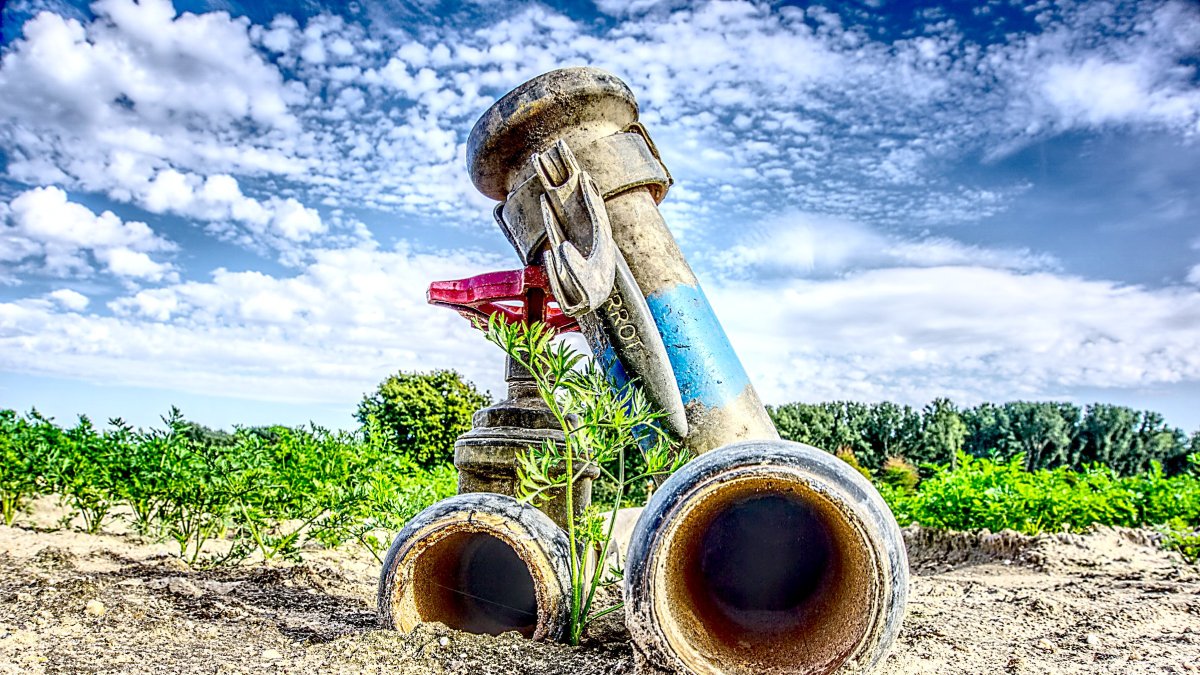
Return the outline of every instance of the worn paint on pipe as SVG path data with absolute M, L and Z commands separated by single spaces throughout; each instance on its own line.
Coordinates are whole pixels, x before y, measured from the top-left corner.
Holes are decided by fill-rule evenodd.
M 743 367 L 700 286 L 678 285 L 653 291 L 647 294 L 647 302 L 662 335 L 681 395 L 685 405 L 697 403 L 711 409 L 724 407 L 733 402 L 751 384 Z

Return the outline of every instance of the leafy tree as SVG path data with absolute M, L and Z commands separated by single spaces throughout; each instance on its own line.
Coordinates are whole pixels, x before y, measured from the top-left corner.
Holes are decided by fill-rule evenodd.
M 1154 462 L 1161 463 L 1171 473 L 1175 473 L 1183 469 L 1186 464 L 1186 453 L 1185 438 L 1181 430 L 1168 426 L 1160 414 L 1152 411 L 1142 411 L 1134 445 L 1127 461 L 1114 464 L 1114 468 L 1119 472 L 1131 474 L 1149 471 Z
M 967 427 L 967 436 L 964 443 L 964 450 L 973 457 L 995 457 L 1006 459 L 1018 453 L 1012 431 L 1012 425 L 1007 407 L 986 402 L 963 412 L 963 420 Z
M 429 373 L 398 373 L 387 378 L 372 393 L 365 395 L 359 405 L 355 416 L 363 426 L 378 425 L 386 440 L 398 451 L 423 467 L 428 468 L 452 462 L 454 439 L 470 429 L 473 412 L 491 403 L 490 397 L 477 391 L 474 385 L 452 370 L 439 370 Z
M 888 457 L 899 456 L 919 459 L 921 444 L 921 416 L 909 406 L 901 406 L 887 401 L 870 405 L 867 410 L 861 435 L 871 451 L 868 461 L 872 466 L 882 466 Z
M 835 448 L 829 444 L 834 426 L 834 418 L 832 413 L 825 405 L 815 405 L 796 402 L 776 407 L 768 406 L 768 412 L 781 436 L 785 439 L 807 444 L 819 448 L 831 451 Z
M 1027 470 L 1064 466 L 1069 463 L 1072 434 L 1080 415 L 1078 407 L 1071 404 L 1050 402 L 1026 402 L 1021 401 L 1004 404 L 1010 411 L 1011 428 L 1018 450 L 1025 455 Z
M 922 426 L 921 435 L 922 446 L 920 455 L 910 455 L 910 459 L 925 463 L 950 464 L 953 468 L 956 464 L 957 455 L 963 448 L 967 433 L 967 426 L 955 405 L 948 398 L 938 398 L 925 406 L 922 412 L 921 421 Z
M 1073 464 L 1077 466 L 1096 463 L 1112 466 L 1115 461 L 1128 455 L 1133 447 L 1135 430 L 1138 424 L 1138 413 L 1129 407 L 1098 403 L 1086 406 L 1076 437 Z

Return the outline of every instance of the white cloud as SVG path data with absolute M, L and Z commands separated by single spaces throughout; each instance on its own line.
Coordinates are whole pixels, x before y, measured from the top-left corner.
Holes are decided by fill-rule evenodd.
M 237 180 L 226 173 L 204 177 L 165 168 L 140 186 L 129 186 L 135 191 L 134 201 L 153 213 L 171 213 L 196 220 L 219 223 L 214 229 L 227 237 L 252 248 L 263 247 L 278 250 L 286 255 L 295 253 L 297 244 L 306 244 L 329 230 L 315 209 L 306 207 L 294 198 L 269 197 L 265 200 L 258 200 L 244 195 Z
M 993 43 L 974 43 L 951 22 L 931 23 L 923 35 L 886 42 L 867 26 L 819 7 L 777 8 L 746 2 L 671 4 L 609 2 L 601 8 L 623 18 L 600 25 L 532 4 L 517 4 L 487 31 L 456 24 L 367 28 L 324 14 L 300 23 L 283 15 L 262 27 L 220 12 L 178 15 L 163 1 L 103 0 L 90 24 L 44 14 L 25 26 L 25 37 L 6 50 L 0 76 L 0 107 L 12 114 L 6 141 L 14 148 L 7 171 L 16 180 L 103 192 L 123 201 L 137 200 L 147 182 L 167 171 L 200 178 L 237 175 L 247 199 L 269 202 L 268 184 L 300 202 L 374 209 L 441 224 L 486 221 L 489 203 L 474 191 L 463 169 L 465 133 L 496 95 L 540 72 L 575 63 L 607 67 L 631 82 L 669 166 L 681 182 L 727 210 L 752 202 L 759 208 L 819 212 L 877 224 L 921 227 L 979 221 L 1003 210 L 1025 184 L 964 185 L 939 170 L 949 161 L 982 153 L 1003 154 L 1045 135 L 1108 125 L 1151 126 L 1189 135 L 1200 121 L 1200 101 L 1184 60 L 1200 47 L 1200 11 L 1179 2 L 1147 2 L 1124 11 L 1099 2 L 1048 8 L 1038 17 L 1044 28 Z M 695 211 L 689 227 L 701 234 L 709 222 Z M 258 246 L 290 245 L 286 236 L 266 242 L 244 237 Z
M 789 278 L 820 277 L 867 269 L 910 267 L 976 266 L 1024 271 L 1052 268 L 1058 264 L 1052 257 L 1023 250 L 992 249 L 966 245 L 948 238 L 928 236 L 917 238 L 888 234 L 859 223 L 812 214 L 794 213 L 773 219 L 741 236 L 738 243 L 709 256 L 711 263 L 725 275 L 740 278 Z
M 80 312 L 87 308 L 90 302 L 88 297 L 76 291 L 69 289 L 58 289 L 46 295 L 51 299 L 58 303 L 64 308 L 71 311 Z
M 92 273 L 93 266 L 88 253 L 110 273 L 123 278 L 154 282 L 176 278 L 171 263 L 155 261 L 149 254 L 169 252 L 176 249 L 175 245 L 154 233 L 146 223 L 134 221 L 124 222 L 109 210 L 97 215 L 85 206 L 69 201 L 65 192 L 57 187 L 28 189 L 9 203 L 7 221 L 0 230 L 0 262 L 21 266 L 32 259 L 36 260 L 41 271 L 54 276 L 85 276 Z
M 705 282 L 714 305 L 754 381 L 768 401 L 839 399 L 890 400 L 918 403 L 946 394 L 962 402 L 1063 394 L 1079 387 L 1142 387 L 1200 379 L 1200 292 L 1193 288 L 1148 289 L 1040 271 L 959 265 L 926 267 L 896 266 L 816 279 L 780 278 L 756 281 L 721 278 Z M 0 304 L 0 368 L 13 372 L 66 376 L 131 385 L 171 385 L 191 392 L 283 401 L 346 403 L 393 370 L 454 367 L 482 385 L 498 387 L 501 358 L 455 313 L 424 304 L 424 291 L 430 280 L 465 276 L 501 266 L 504 261 L 470 252 L 419 253 L 402 243 L 396 250 L 322 250 L 296 275 L 281 279 L 260 273 L 219 270 L 209 279 L 132 292 L 109 303 L 113 315 L 81 314 L 83 301 L 65 292 L 51 294 L 62 310 L 34 299 Z
M 247 36 L 249 22 L 223 13 L 177 15 L 169 0 L 99 0 L 90 6 L 98 18 L 88 25 L 44 11 L 23 26 L 24 40 L 6 54 L 4 71 L 0 73 L 0 91 L 22 93 L 21 97 L 3 96 L 3 110 L 19 117 L 51 117 L 70 125 L 102 124 L 135 115 L 140 123 L 178 124 L 178 118 L 233 121 L 245 118 L 270 127 L 293 127 L 296 122 L 286 108 L 290 98 L 278 71 L 252 48 Z
M 261 27 L 224 13 L 180 14 L 163 1 L 100 0 L 87 21 L 40 14 L 0 55 L 0 130 L 8 179 L 34 187 L 0 209 L 3 282 L 33 269 L 68 277 L 101 268 L 117 276 L 168 285 L 124 293 L 99 310 L 65 289 L 0 305 L 0 369 L 139 384 L 177 383 L 199 392 L 288 400 L 346 401 L 395 368 L 458 367 L 481 381 L 498 382 L 498 361 L 454 314 L 422 304 L 427 282 L 514 264 L 477 253 L 365 249 L 371 236 L 355 211 L 389 213 L 414 241 L 432 240 L 450 226 L 490 228 L 489 203 L 474 190 L 464 170 L 466 133 L 495 97 L 529 77 L 563 65 L 592 64 L 611 69 L 630 83 L 678 185 L 662 208 L 688 245 L 712 254 L 696 261 L 719 275 L 709 292 L 767 398 L 900 398 L 918 402 L 945 392 L 966 399 L 1043 394 L 1071 386 L 1126 386 L 1197 379 L 1195 289 L 1155 290 L 1063 275 L 1053 257 L 1020 249 L 986 249 L 927 232 L 930 227 L 974 222 L 1000 214 L 1028 183 L 975 184 L 946 171 L 1063 132 L 1126 128 L 1187 138 L 1197 130 L 1197 93 L 1190 59 L 1200 47 L 1200 12 L 1184 3 L 1152 1 L 1121 9 L 1100 2 L 1045 8 L 1040 29 L 981 44 L 944 21 L 917 36 L 889 41 L 853 19 L 816 6 L 804 10 L 749 3 L 603 2 L 616 21 L 575 19 L 538 4 L 517 4 L 486 30 L 454 24 L 366 28 L 324 14 L 300 23 L 284 15 Z M 147 227 L 66 201 L 66 193 L 88 192 L 201 223 L 208 233 L 294 264 L 291 277 L 218 269 L 207 278 L 179 281 L 163 257 L 173 246 Z M 724 223 L 749 223 L 750 234 L 730 241 Z M 1200 285 L 1200 266 L 1186 278 Z
M 278 239 L 247 236 L 256 246 L 305 241 L 324 231 L 314 211 L 299 211 L 296 199 L 271 196 L 260 200 L 241 194 L 236 181 L 223 202 L 197 193 L 206 178 L 233 181 L 228 172 L 289 175 L 306 169 L 304 160 L 296 156 L 295 145 L 304 141 L 298 120 L 289 107 L 304 102 L 303 88 L 289 82 L 249 41 L 249 21 L 220 12 L 178 15 L 167 0 L 101 0 L 91 6 L 97 18 L 86 24 L 43 11 L 23 26 L 24 37 L 5 49 L 0 74 L 0 136 L 8 151 L 7 175 L 30 184 L 58 184 L 73 190 L 103 193 L 119 201 L 135 203 L 155 213 L 173 213 L 202 220 L 244 220 L 251 231 L 267 232 Z
M 1181 2 L 1153 2 L 1140 4 L 1132 16 L 1107 3 L 1084 3 L 1068 6 L 1061 21 L 1049 9 L 1040 16 L 1046 28 L 1038 33 L 1021 36 L 989 52 L 983 62 L 1004 84 L 1007 137 L 998 136 L 992 154 L 1003 155 L 1034 139 L 1076 129 L 1093 129 L 1111 126 L 1163 128 L 1189 137 L 1200 131 L 1200 94 L 1193 79 L 1195 67 L 1184 63 L 1200 49 L 1200 12 L 1195 5 Z
M 1200 379 L 1200 292 L 1186 288 L 1149 289 L 1049 273 L 959 266 L 950 267 L 878 269 L 831 280 L 772 280 L 762 283 L 724 281 L 710 286 L 712 301 L 754 380 L 767 400 L 892 400 L 918 404 L 944 394 L 962 402 L 1063 395 L 1078 387 L 1142 387 Z
M 215 271 L 210 281 L 190 281 L 130 293 L 108 303 L 112 316 L 61 311 L 36 299 L 0 303 L 0 370 L 80 378 L 108 383 L 159 387 L 165 382 L 188 392 L 294 402 L 352 402 L 387 374 L 399 369 L 457 368 L 478 383 L 495 387 L 502 381 L 503 357 L 455 312 L 425 304 L 425 291 L 431 280 L 464 277 L 502 265 L 495 257 L 469 252 L 420 253 L 403 244 L 394 250 L 345 249 L 316 251 L 310 264 L 294 276 L 279 278 L 256 272 Z M 76 298 L 61 294 L 55 299 L 70 302 Z

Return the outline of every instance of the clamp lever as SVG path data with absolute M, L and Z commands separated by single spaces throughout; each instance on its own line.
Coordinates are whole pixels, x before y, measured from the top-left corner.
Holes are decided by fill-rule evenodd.
M 547 151 L 533 156 L 531 162 L 543 190 L 539 198 L 542 219 L 549 246 L 543 257 L 551 287 L 563 310 L 573 316 L 598 309 L 613 290 L 617 253 L 604 203 L 598 188 L 588 173 L 583 171 L 573 153 L 564 141 L 560 140 Z M 585 259 L 575 242 L 590 241 L 590 254 Z M 564 231 L 564 227 L 580 230 L 571 238 Z

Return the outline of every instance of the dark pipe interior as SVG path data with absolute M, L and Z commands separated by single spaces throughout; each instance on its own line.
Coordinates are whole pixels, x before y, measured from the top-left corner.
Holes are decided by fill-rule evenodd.
M 861 640 L 866 629 L 872 583 L 870 561 L 861 539 L 830 500 L 795 483 L 754 482 L 727 484 L 686 515 L 671 536 L 668 557 L 675 581 L 670 583 L 667 606 L 679 630 L 673 634 L 693 643 L 697 653 L 714 662 L 740 663 L 743 667 L 818 673 L 833 672 Z
M 537 598 L 533 580 L 527 565 L 510 545 L 495 536 L 480 532 L 458 532 L 439 540 L 422 553 L 415 564 L 414 578 L 420 580 L 416 596 L 417 611 L 424 622 L 436 621 L 456 629 L 474 633 L 497 635 L 504 632 L 516 631 L 527 637 L 531 637 L 537 625 Z
M 819 588 L 829 572 L 829 562 L 833 552 L 829 530 L 811 507 L 798 500 L 779 495 L 743 497 L 717 513 L 701 538 L 698 575 L 712 601 L 712 608 L 731 624 L 753 630 L 794 623 L 797 613 Z

